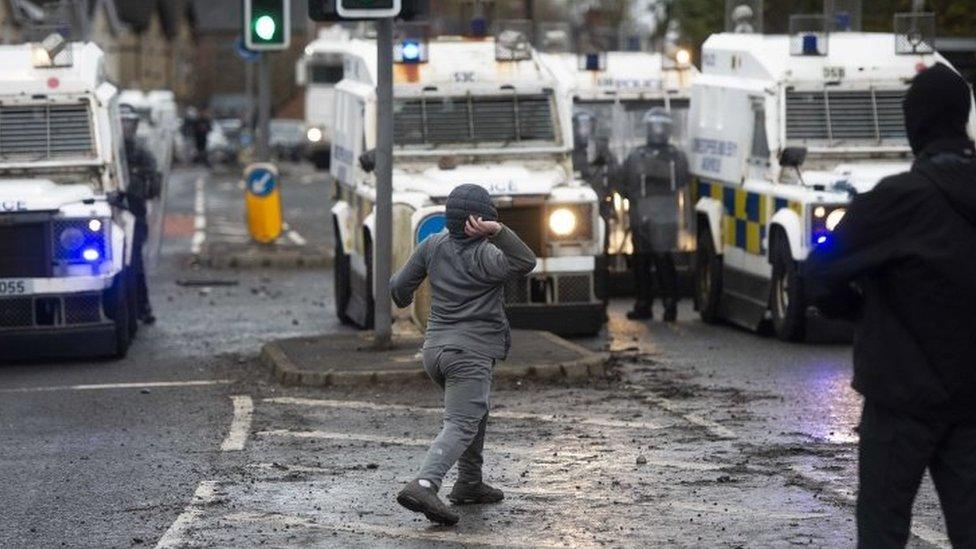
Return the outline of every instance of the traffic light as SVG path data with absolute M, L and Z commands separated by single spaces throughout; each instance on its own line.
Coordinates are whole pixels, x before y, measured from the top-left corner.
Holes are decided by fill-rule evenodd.
M 345 18 L 386 18 L 395 17 L 400 13 L 401 5 L 401 0 L 337 0 L 337 11 L 339 16 Z
M 243 32 L 246 48 L 253 51 L 266 51 L 283 50 L 289 47 L 291 35 L 290 0 L 244 0 L 244 27 Z
M 429 0 L 308 0 L 308 15 L 314 21 L 337 22 L 355 20 L 367 20 L 388 17 L 393 17 L 405 21 L 425 18 L 429 11 Z

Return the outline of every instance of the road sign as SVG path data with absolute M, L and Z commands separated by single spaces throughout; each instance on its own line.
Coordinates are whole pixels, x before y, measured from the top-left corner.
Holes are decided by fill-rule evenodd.
M 246 62 L 252 62 L 258 59 L 259 53 L 251 50 L 247 48 L 242 37 L 238 37 L 235 41 L 234 46 L 235 52 L 238 56 L 240 58 Z
M 291 35 L 290 0 L 244 0 L 243 27 L 242 31 L 246 48 L 252 51 L 269 51 L 284 50 L 289 47 Z

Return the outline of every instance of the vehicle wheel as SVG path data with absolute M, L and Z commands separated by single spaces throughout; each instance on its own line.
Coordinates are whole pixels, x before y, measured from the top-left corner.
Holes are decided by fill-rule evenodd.
M 336 314 L 340 322 L 344 324 L 351 324 L 352 322 L 346 313 L 351 294 L 349 257 L 345 252 L 337 228 L 335 231 L 335 254 L 333 270 Z
M 722 287 L 722 258 L 716 253 L 710 229 L 706 227 L 700 230 L 698 235 L 696 257 L 696 273 L 695 298 L 701 319 L 707 323 L 714 323 L 720 321 L 719 310 Z
M 330 154 L 320 154 L 322 153 L 314 155 L 314 164 L 316 169 L 325 171 L 330 169 L 331 159 Z
M 366 305 L 365 321 L 363 328 L 369 330 L 374 328 L 375 303 L 373 293 L 373 252 L 371 239 L 367 236 L 364 248 L 366 269 L 365 301 Z
M 129 315 L 127 271 L 123 272 L 116 276 L 110 289 L 104 293 L 104 306 L 106 314 L 115 324 L 115 348 L 111 354 L 116 358 L 123 358 L 127 353 L 131 340 L 129 330 Z
M 786 341 L 798 341 L 804 338 L 805 332 L 805 315 L 806 305 L 804 297 L 803 280 L 799 273 L 799 264 L 793 260 L 788 243 L 785 238 L 780 237 L 775 239 L 771 252 L 773 266 L 770 302 L 773 329 L 779 339 Z
M 126 296 L 128 308 L 128 318 L 129 334 L 130 340 L 135 338 L 138 331 L 138 303 L 136 279 L 133 269 L 129 268 L 124 271 L 126 274 Z

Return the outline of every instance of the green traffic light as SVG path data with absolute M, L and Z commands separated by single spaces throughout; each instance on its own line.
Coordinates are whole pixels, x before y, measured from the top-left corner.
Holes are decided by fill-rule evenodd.
M 255 20 L 254 27 L 255 34 L 262 40 L 268 41 L 273 38 L 277 29 L 277 24 L 273 17 L 269 15 L 262 15 Z

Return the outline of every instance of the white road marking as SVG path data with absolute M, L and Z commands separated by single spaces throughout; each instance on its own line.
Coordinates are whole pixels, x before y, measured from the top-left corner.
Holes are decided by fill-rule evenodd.
M 304 246 L 307 244 L 307 240 L 303 237 L 296 231 L 291 228 L 288 223 L 283 223 L 283 229 L 286 233 L 287 238 L 291 241 L 298 246 Z
M 195 200 L 195 219 L 194 226 L 195 230 L 191 244 L 191 253 L 194 255 L 199 255 L 206 237 L 206 204 L 205 179 L 201 176 L 195 182 L 196 191 Z
M 0 389 L 0 393 L 25 393 L 59 391 L 101 390 L 114 389 L 149 388 L 188 387 L 208 386 L 230 384 L 233 380 L 225 379 L 220 380 L 179 381 L 165 382 L 145 382 L 123 383 L 97 384 L 90 384 L 63 386 L 33 387 L 9 389 Z
M 184 538 L 186 531 L 191 524 L 202 516 L 204 512 L 203 508 L 212 503 L 216 498 L 217 483 L 213 481 L 202 481 L 198 486 L 191 501 L 155 545 L 156 549 L 179 547 L 187 546 Z
M 353 534 L 363 534 L 400 540 L 418 540 L 430 542 L 443 542 L 454 543 L 464 546 L 478 546 L 516 548 L 566 548 L 565 544 L 550 544 L 534 541 L 529 544 L 490 534 L 464 533 L 448 530 L 421 530 L 406 527 L 386 526 L 362 522 L 345 522 L 341 524 L 323 524 L 315 522 L 310 518 L 272 513 L 252 513 L 245 512 L 226 515 L 228 521 L 266 524 L 270 527 L 278 527 L 291 529 L 301 527 L 312 529 L 342 532 Z M 589 547 L 594 546 L 574 540 L 573 547 Z
M 254 409 L 252 397 L 245 395 L 235 395 L 231 397 L 234 409 L 232 422 L 227 436 L 221 446 L 221 451 L 239 451 L 243 450 L 251 424 Z
M 681 408 L 668 399 L 654 394 L 644 388 L 636 385 L 632 385 L 627 388 L 640 393 L 644 401 L 661 408 L 684 419 L 686 421 L 692 424 L 703 428 L 717 438 L 726 439 L 737 439 L 738 435 L 733 431 L 712 421 L 693 413 L 684 412 Z
M 645 421 L 635 421 L 563 416 L 504 410 L 490 411 L 490 417 L 504 419 L 527 420 L 551 423 L 580 424 L 600 427 L 638 429 L 661 429 L 665 427 L 655 422 Z M 265 399 L 269 403 L 343 409 L 354 409 L 380 411 L 406 411 L 431 415 L 442 415 L 444 411 L 440 408 L 423 407 L 391 404 L 377 404 L 372 402 L 339 400 L 281 397 Z
M 323 431 L 319 430 L 305 431 L 293 431 L 285 429 L 256 432 L 258 437 L 287 437 L 305 439 L 350 441 L 402 446 L 429 447 L 434 437 L 428 439 L 401 437 L 395 437 L 358 433 Z M 642 467 L 635 464 L 630 456 L 626 462 L 622 462 L 619 457 L 598 452 L 557 451 L 554 456 L 551 448 L 541 448 L 488 445 L 488 449 L 499 454 L 511 454 L 532 457 L 544 457 L 550 461 L 556 461 L 560 458 L 569 458 L 574 461 L 581 462 L 601 461 L 606 458 L 619 463 L 624 463 L 631 467 Z M 645 454 L 646 466 L 654 466 L 696 471 L 714 471 L 723 469 L 727 464 L 666 459 L 658 459 Z

